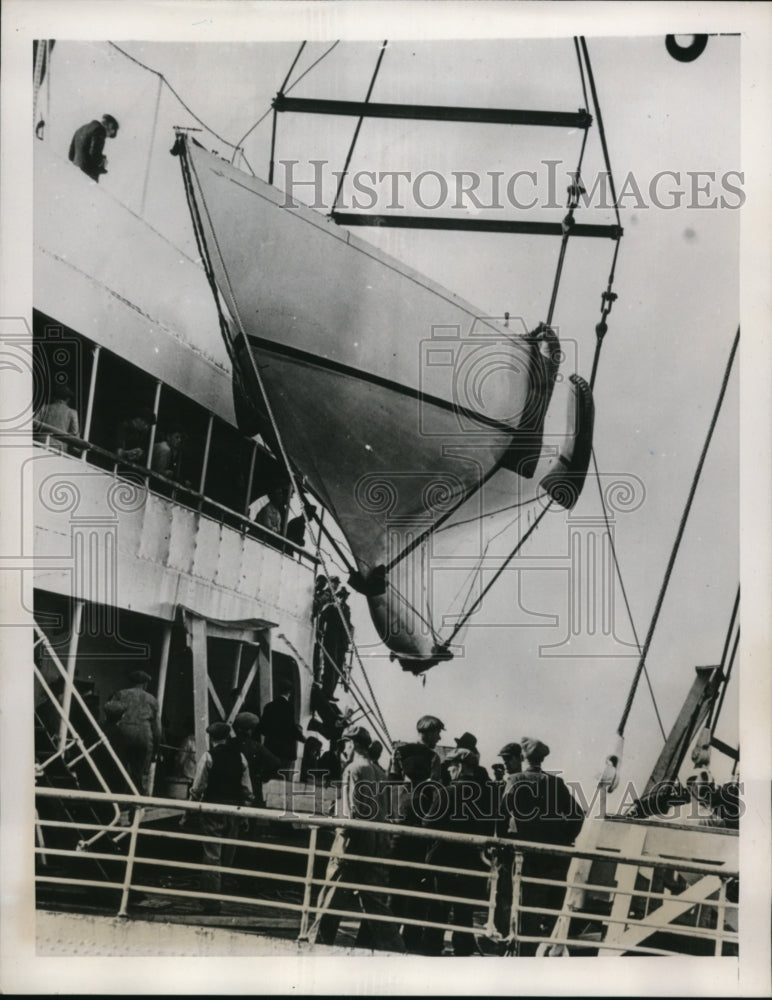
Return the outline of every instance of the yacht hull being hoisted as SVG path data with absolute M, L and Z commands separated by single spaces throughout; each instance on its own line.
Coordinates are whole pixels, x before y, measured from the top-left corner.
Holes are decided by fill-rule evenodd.
M 548 494 L 567 507 L 576 501 L 587 464 L 593 412 L 589 389 L 575 377 L 555 385 L 560 347 L 552 331 L 514 331 L 498 321 L 483 317 L 466 301 L 257 178 L 246 175 L 183 136 L 177 143 L 192 216 L 229 335 L 240 391 L 245 390 L 265 437 L 284 452 L 303 484 L 332 514 L 350 545 L 357 567 L 351 584 L 368 595 L 372 617 L 381 637 L 409 670 L 422 669 L 448 656 L 421 610 L 421 546 L 437 526 L 462 515 L 466 504 L 495 477 L 523 503 Z M 559 434 L 543 435 L 548 411 L 558 413 Z

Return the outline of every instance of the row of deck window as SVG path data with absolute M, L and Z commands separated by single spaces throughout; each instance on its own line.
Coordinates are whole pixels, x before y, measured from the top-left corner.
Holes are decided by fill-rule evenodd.
M 196 402 L 126 360 L 37 311 L 33 316 L 34 406 L 40 434 L 52 423 L 97 447 L 86 449 L 85 460 L 100 467 L 114 469 L 118 458 L 127 459 L 117 467 L 123 473 L 136 466 L 158 474 L 147 478 L 151 489 L 192 505 L 202 497 L 242 517 L 254 518 L 268 493 L 287 487 L 286 472 L 266 449 Z M 62 437 L 62 448 L 72 453 L 83 453 L 83 449 Z M 70 417 L 61 419 L 67 406 Z M 143 414 L 155 420 L 140 421 Z

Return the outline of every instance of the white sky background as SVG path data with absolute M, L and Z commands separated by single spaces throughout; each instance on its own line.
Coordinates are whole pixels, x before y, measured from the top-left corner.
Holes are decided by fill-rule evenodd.
M 732 194 L 721 187 L 720 177 L 739 168 L 739 37 L 712 38 L 704 54 L 692 64 L 678 63 L 667 54 L 663 37 L 588 39 L 617 189 L 631 172 L 648 205 L 641 209 L 634 191 L 622 200 L 623 239 L 615 288 L 620 296 L 612 311 L 596 387 L 595 450 L 603 475 L 636 476 L 646 495 L 637 511 L 617 514 L 614 537 L 639 636 L 643 641 L 717 394 L 739 316 L 739 212 L 690 206 L 667 210 L 650 205 L 648 185 L 661 170 L 681 171 L 681 179 L 660 182 L 661 201 L 679 188 L 685 205 L 694 201 L 686 171 L 711 171 L 718 179 L 699 203 Z M 586 655 L 539 655 L 565 638 L 568 593 L 566 517 L 555 512 L 526 546 L 521 599 L 530 612 L 559 616 L 553 627 L 515 627 L 516 576 L 506 572 L 465 634 L 463 656 L 429 671 L 425 685 L 388 662 L 374 636 L 362 598 L 353 596 L 358 637 L 393 738 L 410 738 L 415 718 L 430 710 L 445 720 L 448 740 L 467 729 L 478 735 L 484 762 L 491 763 L 502 742 L 525 735 L 541 737 L 553 748 L 548 763 L 571 778 L 591 783 L 610 750 L 637 657 L 620 657 L 621 644 L 600 634 L 560 651 Z M 103 43 L 58 41 L 53 53 L 50 89 L 40 93 L 47 141 L 63 155 L 77 125 L 108 110 L 122 123 L 118 138 L 107 144 L 109 172 L 100 183 L 138 212 L 150 162 L 144 217 L 195 257 L 195 250 L 177 162 L 168 155 L 174 125 L 196 125 L 165 86 L 152 139 L 158 79 Z M 738 377 L 735 369 L 647 664 L 666 730 L 673 721 L 693 678 L 693 666 L 719 662 L 738 579 Z M 373 100 L 572 110 L 584 105 L 573 43 L 569 39 L 390 43 L 372 96 Z M 479 306 L 482 314 L 523 316 L 529 329 L 545 317 L 559 244 L 556 238 L 362 230 L 358 232 Z M 575 168 L 581 135 L 553 129 L 366 120 L 350 169 L 504 171 L 537 169 L 541 184 L 548 173 L 539 160 L 559 158 L 557 199 L 564 204 L 566 171 Z M 165 77 L 196 115 L 227 140 L 237 142 L 271 103 L 297 51 L 297 44 L 174 44 L 121 41 L 121 48 Z M 600 300 L 611 262 L 612 241 L 575 240 L 570 246 L 554 321 L 580 373 L 589 378 Z M 342 167 L 356 120 L 285 114 L 279 118 L 276 159 L 299 159 L 298 177 L 307 158 L 329 159 L 331 171 Z M 293 95 L 363 100 L 380 46 L 377 42 L 343 42 L 292 90 Z M 644 781 L 662 744 L 648 691 L 642 680 L 627 731 L 624 780 Z M 270 115 L 245 142 L 245 155 L 258 176 L 267 176 L 271 128 Z M 596 129 L 591 131 L 582 174 L 589 184 L 604 167 Z M 737 742 L 736 693 L 726 700 L 719 735 L 729 743 Z M 591 479 L 574 515 L 589 518 L 602 516 L 597 490 Z M 614 636 L 627 643 L 633 639 L 617 586 Z M 293 81 L 327 48 L 329 42 L 308 44 L 292 76 Z M 578 211 L 578 221 L 613 221 L 610 210 Z M 525 212 L 527 218 L 562 218 L 562 209 Z M 537 569 L 541 557 L 553 556 L 563 572 Z M 227 147 L 205 132 L 199 140 L 230 156 Z M 435 198 L 436 186 L 426 181 L 424 200 Z M 532 193 L 526 180 L 517 190 L 526 201 Z
M 29 244 L 31 153 L 28 91 L 32 54 L 18 55 L 33 37 L 120 39 L 165 37 L 207 41 L 205 64 L 193 62 L 192 50 L 121 40 L 120 45 L 164 73 L 197 114 L 235 142 L 268 106 L 296 51 L 297 41 L 254 47 L 239 61 L 233 44 L 212 59 L 221 40 L 315 37 L 301 68 L 336 38 L 492 36 L 482 63 L 478 47 L 439 44 L 421 66 L 417 46 L 398 42 L 388 49 L 372 99 L 511 106 L 547 106 L 576 109 L 582 102 L 571 44 L 552 41 L 541 47 L 507 42 L 508 36 L 584 32 L 589 42 L 617 182 L 631 169 L 644 183 L 659 170 L 751 170 L 749 208 L 742 214 L 743 236 L 743 532 L 744 629 L 742 700 L 745 771 L 750 808 L 741 835 L 744 961 L 738 978 L 733 963 L 664 961 L 645 968 L 598 959 L 588 977 L 576 966 L 545 962 L 517 970 L 517 984 L 498 962 L 443 970 L 412 963 L 261 960 L 257 977 L 253 963 L 167 960 L 125 963 L 55 959 L 34 962 L 29 782 L 3 781 L 3 949 L 5 981 L 57 990 L 63 981 L 89 992 L 156 992 L 275 989 L 381 994 L 410 984 L 420 992 L 566 992 L 767 995 L 769 934 L 768 809 L 769 743 L 769 520 L 763 498 L 769 495 L 769 53 L 769 4 L 447 4 L 440 5 L 191 3 L 93 4 L 6 1 L 3 12 L 3 148 L 15 154 L 3 158 L 4 315 L 24 315 L 31 297 L 29 260 L 15 249 Z M 634 210 L 628 201 L 613 311 L 597 384 L 595 446 L 602 472 L 638 475 L 646 486 L 646 501 L 634 514 L 617 516 L 616 543 L 640 637 L 645 633 L 723 372 L 738 316 L 737 212 Z M 468 632 L 465 658 L 431 669 L 424 685 L 381 657 L 367 663 L 393 737 L 411 736 L 413 720 L 427 710 L 441 714 L 451 737 L 469 729 L 478 735 L 486 765 L 506 738 L 538 735 L 553 747 L 547 764 L 585 782 L 599 771 L 621 712 L 636 659 L 539 659 L 538 645 L 555 641 L 554 631 L 512 629 L 513 586 L 505 577 L 486 601 L 485 620 L 502 627 Z M 694 666 L 718 661 L 737 581 L 737 374 L 735 370 L 648 664 L 666 726 L 672 722 L 692 679 Z M 60 41 L 53 63 L 70 95 L 53 90 L 46 137 L 64 156 L 74 127 L 109 109 L 122 121 L 102 186 L 139 210 L 157 87 L 155 79 L 99 45 L 71 48 Z M 382 245 L 492 314 L 521 313 L 529 322 L 542 320 L 558 242 L 473 236 L 453 247 L 453 236 L 386 232 Z M 432 159 L 441 145 L 453 168 L 522 169 L 521 157 L 566 156 L 572 168 L 578 144 L 556 142 L 557 132 L 538 130 L 538 151 L 519 138 L 500 147 L 505 128 L 465 127 L 460 150 L 447 139 L 447 125 L 366 122 L 352 168 L 398 169 L 438 167 Z M 601 292 L 607 276 L 611 243 L 572 243 L 556 319 L 563 338 L 580 342 L 579 371 L 588 376 Z M 177 162 L 168 155 L 171 124 L 193 124 L 164 92 L 145 211 L 155 226 L 174 235 L 188 222 Z M 293 94 L 363 98 L 380 43 L 342 43 Z M 280 157 L 328 156 L 342 166 L 354 121 L 295 119 L 283 116 L 278 147 Z M 644 681 L 628 726 L 623 780 L 645 778 L 661 745 Z M 665 55 L 665 31 L 738 30 L 743 37 L 743 155 L 740 163 L 738 106 L 739 56 L 737 40 L 712 38 L 701 59 L 683 66 Z M 5 779 L 32 768 L 27 727 L 1 728 Z M 528 573 L 523 598 L 529 608 L 558 614 L 567 594 L 546 575 Z M 533 553 L 563 553 L 567 526 L 557 516 L 533 537 Z M 268 118 L 245 145 L 255 172 L 265 176 L 271 127 Z M 30 698 L 21 673 L 3 671 L 4 704 L 25 706 Z M 720 736 L 732 743 L 737 734 L 735 700 L 727 700 Z M 596 518 L 599 504 L 590 482 L 576 512 Z M 4 599 L 18 600 L 17 575 L 4 573 Z M 355 615 L 361 641 L 371 632 L 364 608 Z M 402 137 L 428 133 L 424 155 Z M 653 38 L 597 38 L 596 33 L 643 33 Z M 619 635 L 629 639 L 625 615 L 619 610 Z M 121 234 L 105 233 L 106 253 Z M 73 53 L 67 73 L 59 56 Z

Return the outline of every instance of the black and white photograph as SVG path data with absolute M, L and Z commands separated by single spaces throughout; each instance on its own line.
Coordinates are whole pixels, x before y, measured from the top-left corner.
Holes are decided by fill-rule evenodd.
M 434 3 L 16 3 L 5 4 L 3 42 L 1 558 L 3 991 L 190 993 L 621 995 L 767 996 L 770 988 L 770 476 L 769 5 Z

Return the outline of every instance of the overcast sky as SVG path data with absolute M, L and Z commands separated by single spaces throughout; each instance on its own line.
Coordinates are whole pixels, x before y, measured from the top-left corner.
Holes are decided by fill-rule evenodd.
M 712 38 L 703 56 L 691 64 L 675 62 L 660 37 L 588 39 L 617 187 L 628 192 L 620 207 L 625 234 L 618 263 L 615 304 L 596 386 L 595 449 L 604 484 L 625 481 L 637 496 L 632 509 L 616 511 L 615 542 L 639 637 L 644 638 L 739 320 L 738 223 L 737 197 L 721 179 L 739 169 L 739 38 Z M 394 738 L 410 738 L 416 717 L 431 710 L 445 721 L 449 743 L 467 729 L 478 735 L 484 764 L 491 764 L 502 742 L 525 735 L 542 738 L 553 748 L 547 764 L 578 780 L 592 781 L 610 750 L 637 658 L 618 585 L 613 635 L 581 635 L 565 646 L 569 598 L 569 531 L 600 536 L 597 486 L 590 480 L 572 518 L 551 513 L 526 548 L 519 584 L 514 571 L 504 575 L 463 637 L 463 653 L 419 680 L 403 673 L 376 642 L 362 598 L 354 596 L 355 620 L 367 668 Z M 50 89 L 40 94 L 48 142 L 63 156 L 76 126 L 109 110 L 122 122 L 119 137 L 108 145 L 109 171 L 100 184 L 195 257 L 177 161 L 168 155 L 174 125 L 197 125 L 164 86 L 153 131 L 159 79 L 104 43 L 59 41 L 54 51 Z M 719 661 L 738 580 L 738 390 L 735 370 L 647 665 L 666 729 L 672 723 L 693 678 L 693 667 Z M 584 104 L 573 42 L 570 38 L 539 41 L 391 42 L 372 95 L 372 100 L 575 110 Z M 540 195 L 550 180 L 546 160 L 557 160 L 557 201 L 564 203 L 566 171 L 574 168 L 581 136 L 557 130 L 373 120 L 365 122 L 350 169 L 503 172 L 536 170 Z M 545 317 L 559 242 L 555 239 L 361 230 L 361 234 L 478 305 L 482 314 L 522 316 L 529 329 Z M 297 42 L 241 45 L 120 42 L 122 50 L 163 74 L 192 111 L 222 137 L 236 144 L 268 107 L 297 51 Z M 570 248 L 554 321 L 580 373 L 589 378 L 598 311 L 614 248 L 609 241 L 574 241 Z M 381 44 L 342 42 L 293 89 L 293 95 L 363 100 Z M 283 115 L 278 122 L 278 160 L 326 159 L 334 171 L 343 166 L 355 120 Z M 650 697 L 643 681 L 628 725 L 624 778 L 640 781 L 649 771 L 662 744 Z M 257 174 L 266 177 L 270 145 L 270 115 L 244 142 L 245 156 Z M 583 174 L 589 187 L 603 166 L 596 129 L 590 133 Z M 736 698 L 728 697 L 719 734 L 729 743 L 737 741 Z M 293 81 L 330 47 L 331 41 L 309 43 L 293 74 Z M 664 204 L 681 199 L 680 208 L 653 205 L 649 185 L 665 170 L 656 192 Z M 612 213 L 597 208 L 578 221 L 612 221 Z M 209 133 L 199 139 L 230 157 L 231 149 Z M 688 171 L 710 172 L 698 182 L 706 191 L 694 193 Z M 560 218 L 564 212 L 534 209 L 527 218 Z

